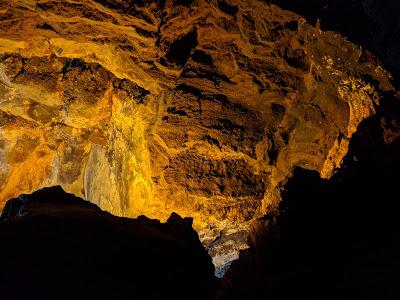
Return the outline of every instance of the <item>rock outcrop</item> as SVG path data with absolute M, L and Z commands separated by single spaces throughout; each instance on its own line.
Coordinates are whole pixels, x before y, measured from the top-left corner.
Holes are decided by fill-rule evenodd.
M 286 185 L 278 215 L 270 215 L 263 218 L 254 229 L 252 236 L 253 247 L 241 253 L 239 260 L 235 261 L 223 279 L 217 299 L 354 299 L 398 299 L 400 295 L 397 282 L 400 262 L 400 238 L 398 173 L 400 165 L 400 130 L 396 129 L 397 137 L 392 133 L 395 127 L 387 126 L 400 118 L 400 99 L 387 97 L 376 116 L 363 122 L 351 140 L 349 152 L 345 159 L 344 167 L 329 180 L 321 179 L 317 172 L 298 168 Z
M 324 178 L 330 178 L 340 166 L 348 151 L 350 139 L 363 120 L 374 115 L 384 93 L 394 93 L 389 74 L 370 53 L 335 32 L 323 30 L 300 15 L 262 1 L 228 0 L 130 1 L 108 0 L 64 1 L 44 0 L 40 1 L 19 0 L 2 2 L 0 6 L 0 203 L 21 193 L 29 193 L 42 187 L 59 184 L 67 191 L 91 201 L 115 215 L 134 217 L 142 214 L 165 221 L 172 212 L 194 218 L 194 225 L 204 243 L 216 258 L 237 256 L 237 251 L 246 247 L 246 232 L 252 220 L 278 208 L 282 191 L 295 166 L 314 171 Z
M 311 24 L 318 26 L 323 30 L 328 30 L 337 32 L 344 36 L 353 42 L 368 50 L 379 58 L 385 68 L 393 74 L 394 83 L 399 89 L 400 67 L 400 63 L 397 58 L 400 54 L 400 47 L 397 41 L 400 36 L 400 22 L 398 22 L 398 13 L 400 9 L 400 3 L 395 0 L 379 1 L 381 0 L 354 0 L 350 1 L 342 0 L 315 0 L 303 1 L 281 0 L 266 0 L 270 3 L 273 3 L 284 9 L 286 9 L 301 15 Z
M 188 218 L 184 219 L 173 213 L 165 224 L 142 216 L 136 219 L 121 218 L 102 211 L 95 205 L 66 193 L 59 187 L 52 187 L 8 201 L 2 215 L 0 223 L 1 256 L 2 258 L 0 272 L 1 299 L 186 299 L 213 299 L 216 292 L 217 284 L 211 259 L 201 244 L 197 234 L 192 228 L 192 220 Z

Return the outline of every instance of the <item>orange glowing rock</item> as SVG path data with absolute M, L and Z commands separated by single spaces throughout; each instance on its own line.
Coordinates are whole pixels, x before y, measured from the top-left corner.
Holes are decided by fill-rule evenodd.
M 329 178 L 340 165 L 347 152 L 349 140 L 360 122 L 374 113 L 374 105 L 379 105 L 380 93 L 364 78 L 371 78 L 378 83 L 381 91 L 393 90 L 387 73 L 369 55 L 366 62 L 360 63 L 360 58 L 365 52 L 336 33 L 322 31 L 308 24 L 300 16 L 260 1 L 231 1 L 229 6 L 220 8 L 215 2 L 198 1 L 188 5 L 173 5 L 169 0 L 164 7 L 154 2 L 148 5 L 127 7 L 123 2 L 114 7 L 113 1 L 86 1 L 78 3 L 67 1 L 8 1 L 0 4 L 4 16 L 0 24 L 0 204 L 19 193 L 29 193 L 42 187 L 59 184 L 67 191 L 87 199 L 116 215 L 133 217 L 142 214 L 165 221 L 172 211 L 194 218 L 194 226 L 209 246 L 219 237 L 246 231 L 254 219 L 277 207 L 281 189 L 296 166 L 318 171 L 322 177 Z M 245 235 L 241 240 L 233 243 L 236 250 L 245 247 Z

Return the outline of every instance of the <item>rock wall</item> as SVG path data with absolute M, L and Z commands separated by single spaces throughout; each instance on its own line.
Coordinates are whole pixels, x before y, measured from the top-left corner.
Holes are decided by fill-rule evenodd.
M 197 234 L 192 227 L 192 219 L 172 214 L 165 224 L 142 216 L 136 219 L 117 217 L 100 210 L 98 206 L 66 193 L 57 186 L 42 189 L 31 194 L 9 200 L 6 205 L 0 218 L 0 238 L 2 242 L 0 253 L 4 259 L 0 270 L 1 282 L 1 298 L 7 300 L 28 299 L 130 299 L 183 299 L 214 300 L 218 284 L 211 259 L 200 242 Z
M 397 299 L 400 295 L 396 279 L 400 260 L 400 233 L 398 190 L 398 171 L 400 167 L 400 131 L 398 126 L 400 118 L 400 98 L 386 95 L 374 116 L 363 121 L 350 141 L 348 153 L 345 157 L 343 167 L 328 180 L 322 179 L 317 172 L 298 168 L 287 182 L 279 209 L 279 214 L 271 214 L 260 219 L 250 235 L 252 247 L 240 253 L 240 258 L 232 263 L 221 282 L 221 286 L 216 299 L 355 299 L 376 299 L 382 297 L 386 299 Z
M 374 114 L 383 93 L 393 92 L 389 75 L 371 54 L 337 34 L 311 25 L 301 16 L 261 1 L 228 0 L 190 1 L 121 1 L 117 0 L 53 1 L 18 0 L 0 3 L 0 204 L 19 193 L 28 193 L 42 187 L 59 184 L 67 191 L 87 199 L 116 215 L 133 217 L 142 214 L 165 221 L 172 211 L 194 218 L 194 225 L 205 244 L 215 256 L 236 257 L 238 249 L 247 248 L 245 232 L 252 221 L 277 207 L 282 188 L 296 167 L 317 171 L 322 178 L 330 178 L 341 165 L 343 158 L 347 153 L 350 139 L 360 123 Z

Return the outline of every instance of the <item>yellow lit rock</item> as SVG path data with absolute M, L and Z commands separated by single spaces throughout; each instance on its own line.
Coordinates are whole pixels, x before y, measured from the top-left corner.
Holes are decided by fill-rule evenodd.
M 145 5 L 116 0 L 104 1 L 38 1 L 21 0 L 0 2 L 0 10 L 4 15 L 0 22 L 0 204 L 21 193 L 29 193 L 44 186 L 59 184 L 67 191 L 83 197 L 116 215 L 133 217 L 142 214 L 165 221 L 172 211 L 194 218 L 194 225 L 206 245 L 211 246 L 222 237 L 233 236 L 229 243 L 235 251 L 245 247 L 245 233 L 254 220 L 277 207 L 283 187 L 295 167 L 318 171 L 323 178 L 330 178 L 340 166 L 348 151 L 349 141 L 361 122 L 374 114 L 382 91 L 393 91 L 387 72 L 372 58 L 360 64 L 362 50 L 336 33 L 322 31 L 308 24 L 300 16 L 261 1 L 229 1 L 230 9 L 220 7 L 217 1 L 195 1 L 187 6 L 166 1 L 164 6 L 152 0 Z M 369 78 L 379 85 L 378 90 L 364 78 Z

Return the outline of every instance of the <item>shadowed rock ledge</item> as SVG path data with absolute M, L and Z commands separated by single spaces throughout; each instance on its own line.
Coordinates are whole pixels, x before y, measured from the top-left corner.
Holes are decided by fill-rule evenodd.
M 121 218 L 102 211 L 95 205 L 66 193 L 59 187 L 52 187 L 8 201 L 3 213 L 0 225 L 0 255 L 1 259 L 0 278 L 0 298 L 5 300 L 12 299 L 200 299 L 212 299 L 216 292 L 217 284 L 211 259 L 201 244 L 197 234 L 192 228 L 192 220 L 188 218 L 184 219 L 173 213 L 165 224 L 142 216 L 135 219 Z
M 343 168 L 329 180 L 323 179 L 315 172 L 300 168 L 296 169 L 293 176 L 286 184 L 278 214 L 271 214 L 261 219 L 252 234 L 252 248 L 241 253 L 239 260 L 235 261 L 222 280 L 217 299 L 272 299 L 400 299 L 400 290 L 398 285 L 400 262 L 399 174 L 400 166 L 400 131 L 398 126 L 400 118 L 400 98 L 386 96 L 376 115 L 362 122 L 350 143 L 349 152 L 345 159 Z

